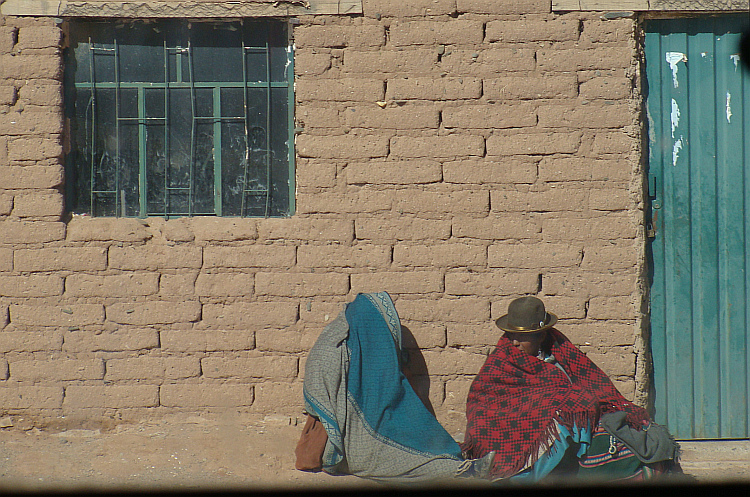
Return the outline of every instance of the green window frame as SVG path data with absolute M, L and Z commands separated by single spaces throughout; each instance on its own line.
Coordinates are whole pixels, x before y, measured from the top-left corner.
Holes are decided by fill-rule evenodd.
M 65 111 L 68 124 L 68 151 L 66 155 L 66 204 L 70 212 L 98 216 L 133 217 L 161 216 L 166 218 L 188 216 L 285 217 L 294 213 L 293 49 L 288 34 L 288 23 L 280 20 L 239 19 L 226 21 L 146 20 L 69 20 L 67 30 L 68 41 L 65 53 Z

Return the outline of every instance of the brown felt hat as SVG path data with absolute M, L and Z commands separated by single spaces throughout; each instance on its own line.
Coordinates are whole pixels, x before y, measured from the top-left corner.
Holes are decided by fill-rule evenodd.
M 531 333 L 549 329 L 553 327 L 557 321 L 557 316 L 546 311 L 543 303 L 539 298 L 529 296 L 518 298 L 512 301 L 508 307 L 508 313 L 496 320 L 496 324 L 501 330 L 509 332 L 521 333 L 526 332 Z

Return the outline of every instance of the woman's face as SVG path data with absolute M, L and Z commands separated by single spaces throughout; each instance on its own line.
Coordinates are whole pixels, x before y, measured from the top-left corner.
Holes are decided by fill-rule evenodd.
M 511 342 L 513 346 L 526 353 L 529 355 L 536 357 L 539 352 L 541 344 L 546 336 L 547 330 L 536 332 L 525 332 L 521 333 L 511 332 L 505 332 L 504 336 Z

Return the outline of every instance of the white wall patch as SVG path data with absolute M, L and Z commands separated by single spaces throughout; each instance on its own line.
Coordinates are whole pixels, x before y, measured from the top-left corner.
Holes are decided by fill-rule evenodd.
M 674 98 L 671 101 L 671 112 L 670 116 L 671 126 L 671 137 L 674 138 L 674 130 L 679 126 L 680 111 L 676 102 Z
M 728 91 L 726 94 L 726 114 L 727 122 L 731 124 L 731 118 L 732 114 L 731 109 L 731 95 Z

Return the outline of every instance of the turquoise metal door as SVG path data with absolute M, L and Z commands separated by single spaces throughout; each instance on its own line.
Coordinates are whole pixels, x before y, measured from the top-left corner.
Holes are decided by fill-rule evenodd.
M 648 215 L 649 255 L 651 259 L 651 348 L 653 359 L 654 404 L 656 421 L 666 425 L 678 439 L 750 437 L 748 321 L 750 290 L 750 91 L 750 74 L 739 61 L 739 39 L 748 22 L 748 15 L 690 19 L 652 20 L 645 23 L 646 88 L 649 142 L 648 187 L 649 206 Z

